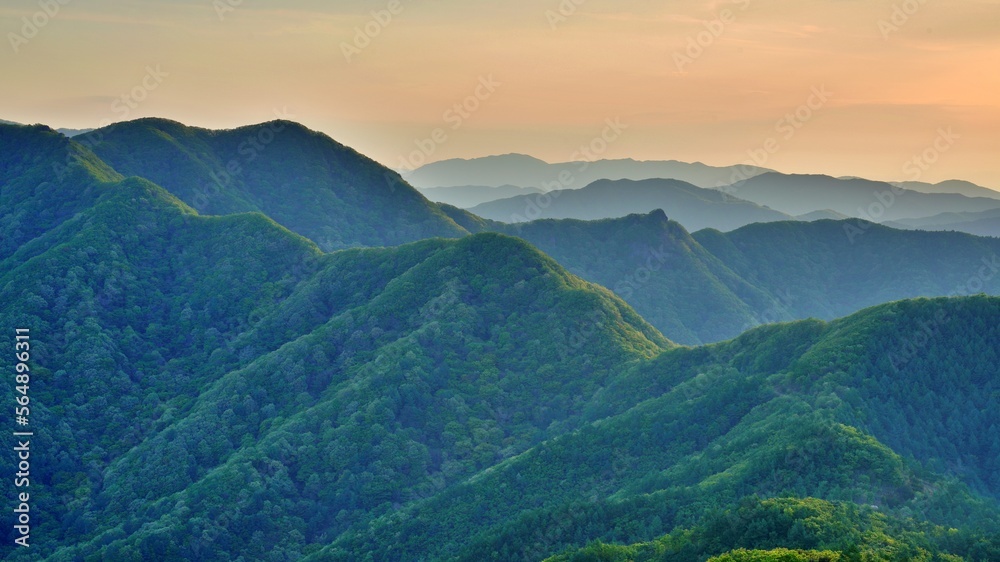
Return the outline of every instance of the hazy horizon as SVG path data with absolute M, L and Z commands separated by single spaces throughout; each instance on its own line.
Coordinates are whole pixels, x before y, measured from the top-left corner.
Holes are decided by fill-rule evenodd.
M 3 90 L 3 119 L 85 129 L 111 122 L 155 115 L 214 130 L 265 121 L 279 113 L 323 132 L 392 168 L 454 158 L 521 152 L 553 163 L 567 160 L 600 137 L 608 122 L 618 122 L 623 132 L 609 143 L 596 142 L 599 158 L 699 162 L 719 166 L 750 162 L 784 172 L 932 182 L 960 179 L 1000 189 L 1000 167 L 996 160 L 1000 76 L 988 71 L 1000 59 L 999 2 L 990 0 L 834 2 L 682 1 L 666 7 L 635 1 L 575 0 L 468 4 L 454 2 L 416 3 L 400 0 L 343 2 L 333 7 L 314 0 L 297 0 L 280 4 L 237 0 L 55 2 L 49 16 L 40 3 L 0 8 L 0 26 L 7 43 L 0 51 L 0 72 L 19 87 Z M 934 161 L 918 168 L 906 165 L 924 154 Z

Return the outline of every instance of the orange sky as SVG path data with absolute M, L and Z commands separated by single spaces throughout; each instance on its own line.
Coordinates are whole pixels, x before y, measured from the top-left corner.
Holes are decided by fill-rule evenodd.
M 551 161 L 565 160 L 601 133 L 607 119 L 618 119 L 627 129 L 598 156 L 613 158 L 674 159 L 724 165 L 747 161 L 753 153 L 765 166 L 784 171 L 866 176 L 878 179 L 915 179 L 905 166 L 917 155 L 935 156 L 918 178 L 929 182 L 961 177 L 1000 190 L 1000 0 L 737 0 L 732 2 L 621 0 L 376 0 L 145 0 L 69 0 L 54 16 L 40 15 L 45 1 L 0 6 L 1 118 L 64 127 L 92 127 L 104 122 L 158 115 L 201 126 L 223 128 L 272 119 L 277 110 L 395 168 L 422 145 L 430 160 L 521 151 Z M 932 148 L 943 129 L 953 138 L 943 151 Z

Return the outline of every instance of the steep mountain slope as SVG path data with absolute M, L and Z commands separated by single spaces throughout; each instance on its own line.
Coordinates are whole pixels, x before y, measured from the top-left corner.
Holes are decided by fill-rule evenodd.
M 705 188 L 713 188 L 731 184 L 772 170 L 751 166 L 712 167 L 701 163 L 688 163 L 676 161 L 637 161 L 632 159 L 579 161 L 550 164 L 527 155 L 509 154 L 470 159 L 454 159 L 431 163 L 406 174 L 407 181 L 419 188 L 448 187 L 468 185 L 481 185 L 497 187 L 505 185 L 540 188 L 550 191 L 555 183 L 566 189 L 581 188 L 601 179 L 619 180 L 674 179 Z
M 735 508 L 708 514 L 694 527 L 677 530 L 657 540 L 629 546 L 610 545 L 599 542 L 580 550 L 550 558 L 545 562 L 566 562 L 580 560 L 647 562 L 719 562 L 836 562 L 916 560 L 968 560 L 987 561 L 1000 557 L 996 544 L 945 527 L 919 523 L 896 516 L 888 516 L 871 507 L 812 499 L 781 498 L 764 500 L 748 499 Z
M 1000 468 L 999 405 L 1000 299 L 985 297 L 907 301 L 883 305 L 828 324 L 814 320 L 762 327 L 726 343 L 697 348 L 675 347 L 612 292 L 582 280 L 523 240 L 489 232 L 454 240 L 435 238 L 392 248 L 350 249 L 324 255 L 314 243 L 256 212 L 206 217 L 144 178 L 121 179 L 92 155 L 44 127 L 13 129 L 19 152 L 0 167 L 5 192 L 0 217 L 69 203 L 0 259 L 0 333 L 31 329 L 30 392 L 32 549 L 15 548 L 10 527 L 0 553 L 6 560 L 538 560 L 598 539 L 625 544 L 656 539 L 677 528 L 696 557 L 744 548 L 869 546 L 887 541 L 856 541 L 856 533 L 881 532 L 907 557 L 912 546 L 965 557 L 996 551 Z M 614 236 L 615 223 L 564 223 L 639 251 L 651 239 L 681 263 L 703 263 L 703 279 L 728 275 L 679 227 L 659 213 L 631 219 L 631 230 Z M 707 232 L 744 268 L 755 253 L 738 239 Z M 68 151 L 80 157 L 75 183 L 59 184 L 56 170 Z M 526 226 L 553 242 L 560 221 Z M 740 536 L 722 522 L 769 521 Z M 872 244 L 889 230 L 871 226 L 856 244 Z M 1 377 L 0 392 L 16 397 L 15 377 Z M 890 527 L 880 527 L 867 504 L 892 517 Z M 467 225 L 492 223 L 449 207 Z M 14 373 L 14 353 L 3 353 L 0 368 Z M 13 451 L 14 434 L 2 432 L 0 446 Z M 5 478 L 2 493 L 12 501 L 16 483 Z M 847 223 L 822 223 L 840 234 Z
M 1000 379 L 991 366 L 1000 351 L 1000 332 L 993 322 L 1000 314 L 1000 298 L 974 298 L 894 302 L 830 324 L 810 321 L 755 330 L 732 342 L 707 348 L 673 350 L 616 378 L 586 409 L 591 425 L 547 441 L 438 496 L 373 521 L 370 529 L 348 533 L 309 560 L 349 560 L 354 552 L 372 552 L 378 560 L 404 560 L 420 553 L 432 559 L 484 560 L 537 560 L 571 545 L 581 546 L 593 539 L 622 542 L 652 539 L 678 526 L 694 525 L 720 506 L 736 506 L 746 496 L 807 496 L 867 506 L 903 519 L 913 518 L 950 525 L 957 521 L 992 534 L 998 530 L 994 516 L 1000 491 L 996 473 L 1000 442 L 992 436 L 983 438 L 1000 419 L 993 403 L 1000 399 Z M 727 544 L 719 531 L 698 547 L 718 555 L 733 548 L 813 548 L 806 544 L 756 542 Z M 935 332 L 922 352 L 894 367 L 890 354 L 907 355 L 908 342 L 925 322 L 934 322 Z M 817 529 L 846 547 L 853 539 L 844 529 L 833 526 Z M 945 552 L 960 542 L 937 537 Z
M 30 557 L 94 555 L 108 559 L 196 559 L 236 551 L 254 559 L 278 549 L 291 555 L 326 535 L 434 491 L 579 423 L 579 402 L 588 400 L 620 366 L 672 346 L 616 297 L 571 275 L 522 240 L 488 233 L 455 241 L 431 240 L 394 249 L 345 251 L 325 256 L 310 242 L 258 214 L 203 217 L 153 183 L 135 178 L 107 184 L 92 205 L 28 242 L 1 263 L 2 331 L 28 326 L 36 336 L 32 419 L 37 456 L 33 456 L 33 473 L 42 487 L 34 498 L 36 541 Z M 259 526 L 260 501 L 275 502 L 287 513 L 311 503 L 309 522 L 281 517 L 269 528 Z M 238 500 L 238 490 L 251 490 L 266 480 L 262 493 Z M 252 528 L 268 538 L 263 545 L 239 528 Z M 173 519 L 176 515 L 202 529 L 198 533 Z M 295 463 L 282 451 L 294 441 Z M 224 534 L 224 547 L 203 533 Z M 217 523 L 210 530 L 200 526 L 199 516 Z M 0 385 L 13 396 L 12 378 Z M 9 498 L 14 486 L 8 479 L 3 490 Z M 9 433 L 0 439 L 13 448 Z
M 485 218 L 510 223 L 524 222 L 542 218 L 570 218 L 588 220 L 622 217 L 634 213 L 646 213 L 658 209 L 664 210 L 668 215 L 691 231 L 707 228 L 731 230 L 750 223 L 792 220 L 792 217 L 725 194 L 715 190 L 701 188 L 676 180 L 653 179 L 640 181 L 624 180 L 615 181 L 605 180 L 597 181 L 582 189 L 553 191 L 539 195 L 525 195 L 487 203 L 468 209 L 473 213 Z
M 945 212 L 966 212 L 1000 208 L 1000 199 L 989 197 L 968 197 L 958 194 L 924 193 L 902 189 L 887 183 L 860 179 L 840 179 L 819 175 L 787 175 L 776 173 L 767 173 L 721 189 L 732 196 L 751 201 L 791 215 L 796 216 L 823 209 L 827 209 L 852 217 L 879 222 L 885 221 L 925 217 Z
M 0 233 L 0 259 L 7 258 L 25 243 L 58 226 L 95 202 L 106 189 L 106 183 L 122 180 L 121 176 L 89 151 L 45 126 L 0 125 Z
M 779 299 L 740 278 L 692 238 L 683 227 L 667 218 L 663 211 L 655 211 L 650 214 L 598 221 L 542 220 L 516 225 L 466 223 L 460 216 L 455 221 L 474 231 L 493 230 L 520 237 L 530 242 L 575 274 L 611 289 L 672 340 L 685 345 L 727 339 L 766 321 L 789 320 L 795 317 L 783 307 Z
M 709 229 L 690 235 L 677 223 L 667 220 L 662 211 L 601 221 L 543 220 L 513 225 L 483 219 L 460 209 L 444 206 L 443 210 L 470 232 L 494 231 L 524 238 L 581 277 L 610 288 L 673 341 L 689 345 L 726 340 L 760 324 L 814 317 L 831 320 L 879 303 L 908 298 L 974 294 L 981 292 L 1000 295 L 1000 241 L 953 233 L 908 232 L 857 221 L 786 222 L 751 225 L 726 234 Z
M 158 184 L 203 214 L 227 214 L 259 210 L 293 231 L 309 238 L 326 250 L 360 246 L 396 245 L 436 236 L 453 237 L 466 234 L 395 173 L 335 141 L 293 122 L 277 121 L 225 131 L 210 131 L 160 119 L 143 119 L 104 127 L 91 135 L 100 141 L 93 146 L 94 152 L 122 174 L 142 176 Z

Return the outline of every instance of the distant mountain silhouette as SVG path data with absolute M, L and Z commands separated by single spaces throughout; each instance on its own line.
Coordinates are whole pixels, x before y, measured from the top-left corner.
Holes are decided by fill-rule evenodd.
M 905 219 L 886 223 L 887 226 L 905 229 L 917 229 L 931 231 L 958 231 L 983 236 L 1000 237 L 1000 209 L 991 209 L 986 211 L 976 212 L 943 213 L 929 217 L 914 219 Z
M 793 220 L 793 217 L 726 194 L 716 190 L 700 188 L 682 181 L 669 179 L 651 179 L 647 180 L 599 180 L 582 189 L 559 190 L 539 195 L 526 195 L 487 203 L 471 208 L 471 212 L 484 218 L 510 223 L 523 222 L 540 218 L 593 220 L 620 217 L 636 213 L 646 213 L 660 208 L 690 231 L 708 228 L 731 230 L 751 223 Z
M 829 210 L 819 210 L 795 217 L 799 220 L 810 222 L 818 220 L 841 220 L 851 218 L 847 215 Z
M 767 173 L 721 189 L 732 196 L 751 201 L 794 216 L 798 216 L 819 210 L 829 210 L 849 216 L 877 222 L 926 217 L 945 212 L 980 211 L 1000 207 L 1000 199 L 981 197 L 971 198 L 964 195 L 951 193 L 924 193 L 902 189 L 889 183 L 860 179 L 840 179 L 822 175 L 788 175 L 776 173 Z
M 529 188 L 507 185 L 498 187 L 469 185 L 465 186 L 426 188 L 417 188 L 429 200 L 462 208 L 469 208 L 480 204 L 521 195 L 526 195 L 542 193 L 542 189 L 527 187 Z
M 987 197 L 1000 199 L 1000 191 L 995 190 L 962 180 L 949 180 L 933 184 L 925 182 L 908 181 L 902 182 L 894 182 L 894 184 L 909 190 L 916 191 L 923 193 L 943 193 L 960 194 L 969 197 Z
M 752 166 L 713 167 L 700 163 L 688 163 L 676 161 L 640 161 L 631 159 L 601 160 L 590 162 L 569 162 L 550 164 L 533 157 L 519 154 L 510 154 L 470 159 L 453 159 L 428 164 L 404 175 L 408 182 L 419 188 L 481 185 L 498 187 L 505 185 L 542 188 L 546 190 L 581 188 L 599 179 L 626 179 L 639 180 L 660 178 L 681 180 L 700 187 L 711 188 L 734 183 L 771 170 Z
M 78 129 L 60 128 L 54 130 L 68 137 L 72 137 L 89 132 L 93 131 L 95 129 Z M 22 125 L 21 123 L 0 119 L 0 124 L 15 125 Z

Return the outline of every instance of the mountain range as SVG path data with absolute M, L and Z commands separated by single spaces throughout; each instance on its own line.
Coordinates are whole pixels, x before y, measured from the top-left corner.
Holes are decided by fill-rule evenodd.
M 618 180 L 675 179 L 705 188 L 725 186 L 772 170 L 748 165 L 717 167 L 703 164 L 674 161 L 652 161 L 592 159 L 551 164 L 520 153 L 469 159 L 452 159 L 431 163 L 404 174 L 406 180 L 418 189 L 474 185 L 498 187 L 509 185 L 547 190 L 581 188 L 599 180 Z
M 528 188 L 508 185 L 496 187 L 488 186 L 469 186 L 418 188 L 418 191 L 432 201 L 462 208 L 469 208 L 480 204 L 521 195 L 530 195 L 544 193 L 540 188 Z
M 581 189 L 556 190 L 540 194 L 523 195 L 481 204 L 471 208 L 470 212 L 486 219 L 511 223 L 516 223 L 545 218 L 593 220 L 620 217 L 636 213 L 646 213 L 658 209 L 664 210 L 690 230 L 709 228 L 730 230 L 756 222 L 767 222 L 793 220 L 792 216 L 737 198 L 716 190 L 701 188 L 679 180 L 665 179 L 638 180 L 599 180 Z
M 969 197 L 979 197 L 1000 198 L 1000 191 L 977 185 L 971 182 L 960 180 L 948 180 L 934 184 L 926 182 L 913 181 L 897 182 L 893 184 L 912 191 L 927 193 L 947 193 L 960 194 Z
M 841 179 L 820 175 L 790 175 L 775 173 L 765 173 L 720 189 L 729 195 L 764 205 L 781 212 L 796 216 L 818 210 L 827 210 L 875 222 L 894 221 L 927 217 L 945 212 L 974 212 L 1000 208 L 1000 198 L 979 196 L 973 197 L 958 193 L 928 193 L 906 189 L 888 183 L 859 179 Z
M 1000 240 L 946 232 L 907 232 L 857 220 L 752 224 L 728 233 L 707 229 L 692 234 L 661 211 L 601 221 L 543 220 L 513 225 L 479 219 L 467 211 L 445 207 L 445 211 L 470 232 L 501 232 L 527 240 L 579 276 L 612 289 L 671 340 L 688 345 L 726 340 L 760 324 L 808 318 L 835 319 L 880 303 L 908 298 L 1000 293 Z
M 900 231 L 856 220 L 753 224 L 728 233 L 706 229 L 692 234 L 660 212 L 599 221 L 546 220 L 505 226 L 460 209 L 432 204 L 397 176 L 330 139 L 284 121 L 225 132 L 194 129 L 156 119 L 111 126 L 91 148 L 42 126 L 0 126 L 0 333 L 31 329 L 32 550 L 14 548 L 11 528 L 0 555 L 9 560 L 586 560 L 993 560 L 1000 557 L 1000 378 L 1000 299 L 975 293 L 993 288 L 994 241 L 961 234 Z M 732 323 L 779 306 L 789 315 L 837 315 L 864 302 L 883 303 L 830 322 L 811 319 L 760 326 L 722 343 L 691 348 L 672 342 L 611 290 L 572 274 L 576 269 L 595 275 L 631 274 L 633 297 L 647 287 L 676 294 L 671 310 L 692 333 L 733 305 Z M 265 127 L 276 134 L 255 159 L 228 170 L 247 137 L 263 143 Z M 887 300 L 948 289 L 950 298 Z M 15 377 L 2 377 L 0 391 L 17 396 Z M 14 373 L 14 353 L 4 353 L 0 368 Z M 4 479 L 4 497 L 15 498 L 14 479 Z M 4 431 L 0 444 L 10 452 L 18 444 Z M 198 199 L 207 177 L 215 199 Z

